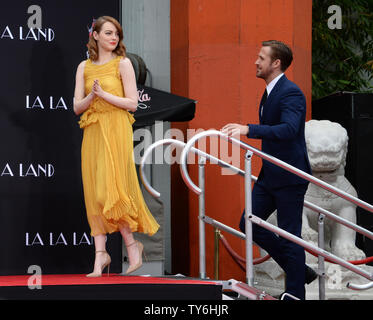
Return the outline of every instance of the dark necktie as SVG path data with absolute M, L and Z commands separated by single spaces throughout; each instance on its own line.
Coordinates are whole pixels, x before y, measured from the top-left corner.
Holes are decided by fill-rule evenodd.
M 267 92 L 266 88 L 264 92 L 261 100 L 262 101 L 261 105 L 262 103 L 262 107 L 264 105 L 266 101 L 268 96 Z
M 260 110 L 261 114 L 260 114 L 262 117 L 263 113 L 263 108 L 265 103 L 267 99 L 268 93 L 267 95 L 267 91 L 265 88 L 265 90 L 262 97 L 261 102 L 261 107 L 260 105 L 261 111 Z

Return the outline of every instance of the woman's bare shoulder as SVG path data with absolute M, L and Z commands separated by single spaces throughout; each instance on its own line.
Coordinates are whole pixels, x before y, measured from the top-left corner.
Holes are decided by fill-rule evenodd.
M 127 68 L 132 67 L 132 64 L 129 58 L 127 57 L 122 57 L 120 61 L 120 67 L 123 68 Z
M 77 68 L 80 69 L 84 69 L 84 68 L 86 64 L 87 60 L 84 60 L 80 62 Z

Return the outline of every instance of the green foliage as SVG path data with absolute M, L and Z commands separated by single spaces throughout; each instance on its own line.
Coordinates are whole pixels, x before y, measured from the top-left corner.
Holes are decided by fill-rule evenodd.
M 314 100 L 338 91 L 367 92 L 373 92 L 373 0 L 313 0 L 312 51 L 312 94 Z M 338 5 L 342 11 L 342 29 L 330 29 L 328 25 L 328 19 L 334 15 L 327 12 L 330 5 Z

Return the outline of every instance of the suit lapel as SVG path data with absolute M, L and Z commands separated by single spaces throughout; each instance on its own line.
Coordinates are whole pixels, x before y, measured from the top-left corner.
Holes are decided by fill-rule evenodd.
M 265 118 L 271 108 L 271 104 L 275 101 L 278 94 L 279 93 L 282 86 L 287 80 L 285 73 L 277 82 L 271 91 L 264 105 L 263 104 L 263 112 L 260 111 L 260 119 L 260 123 L 265 120 Z M 260 106 L 260 110 L 261 110 L 262 106 Z

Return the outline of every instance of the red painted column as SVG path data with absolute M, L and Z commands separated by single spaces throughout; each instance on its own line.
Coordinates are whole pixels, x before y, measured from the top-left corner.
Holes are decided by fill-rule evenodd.
M 255 61 L 263 40 L 280 40 L 290 45 L 294 54 L 293 64 L 286 73 L 287 77 L 297 83 L 306 95 L 309 119 L 311 114 L 311 54 L 312 0 L 216 0 L 212 1 L 200 0 L 171 0 L 171 91 L 198 100 L 195 119 L 186 124 L 173 124 L 173 128 L 190 129 L 219 129 L 228 122 L 249 123 L 258 123 L 258 104 L 265 87 L 264 81 L 255 77 Z M 179 252 L 172 252 L 188 265 L 189 275 L 198 276 L 198 196 L 187 189 L 179 174 L 179 167 L 174 165 L 172 171 L 172 205 L 173 225 L 177 226 L 177 234 L 172 239 L 172 245 L 188 252 L 183 255 Z M 242 177 L 229 175 L 221 175 L 221 168 L 215 165 L 206 165 L 206 214 L 211 217 L 237 229 L 240 216 L 244 208 L 244 186 Z M 221 245 L 219 269 L 219 278 L 245 280 L 245 275 Z M 213 279 L 214 237 L 212 226 L 206 225 L 207 275 Z M 223 233 L 231 245 L 240 255 L 244 256 L 244 241 Z M 189 165 L 189 173 L 194 182 L 198 182 L 198 165 Z M 253 157 L 253 174 L 258 175 L 261 165 L 261 159 Z M 243 138 L 246 142 L 260 149 L 260 141 Z M 240 166 L 244 169 L 243 151 Z M 177 241 L 185 243 L 180 246 Z

